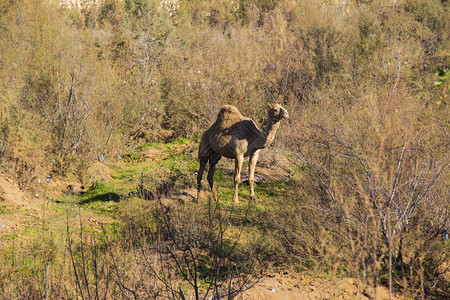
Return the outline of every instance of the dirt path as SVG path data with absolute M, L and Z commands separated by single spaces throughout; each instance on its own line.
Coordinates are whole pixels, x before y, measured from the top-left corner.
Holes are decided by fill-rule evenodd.
M 9 180 L 3 176 L 0 175 L 0 205 L 18 206 L 21 205 L 28 205 L 31 203 L 30 202 L 26 200 L 24 193 L 20 190 L 18 186 L 14 184 Z
M 249 300 L 283 300 L 306 299 L 316 300 L 323 299 L 336 299 L 340 300 L 353 299 L 375 299 L 375 289 L 352 278 L 332 279 L 315 279 L 307 275 L 299 274 L 270 274 L 263 278 L 250 289 L 244 292 L 242 299 Z M 378 300 L 389 299 L 389 291 L 384 287 L 378 287 L 376 292 Z M 400 300 L 401 299 L 406 299 L 394 294 L 392 299 Z

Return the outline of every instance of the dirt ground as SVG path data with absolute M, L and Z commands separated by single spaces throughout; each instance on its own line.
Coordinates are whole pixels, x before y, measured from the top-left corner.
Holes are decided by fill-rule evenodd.
M 348 299 L 389 299 L 389 291 L 384 287 L 377 287 L 375 296 L 375 289 L 359 282 L 353 278 L 333 279 L 315 279 L 307 275 L 301 274 L 284 274 L 269 274 L 262 279 L 250 289 L 243 294 L 241 299 L 250 300 L 256 299 L 273 300 L 278 300 L 311 299 L 309 300 L 322 299 L 337 299 L 341 300 Z M 393 295 L 392 299 L 407 299 L 396 295 Z
M 15 184 L 11 180 L 4 176 L 0 175 L 0 247 L 8 244 L 8 240 L 6 238 L 8 235 L 20 232 L 24 229 L 36 223 L 40 217 L 36 203 L 33 201 L 31 196 L 28 196 Z
M 29 205 L 30 201 L 26 199 L 23 192 L 21 191 L 17 185 L 16 185 L 10 180 L 5 177 L 0 175 L 0 205 L 18 206 L 23 205 Z

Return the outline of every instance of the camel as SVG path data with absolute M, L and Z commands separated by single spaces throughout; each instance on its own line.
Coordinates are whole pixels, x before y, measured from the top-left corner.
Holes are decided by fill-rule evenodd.
M 198 157 L 200 165 L 197 177 L 198 190 L 196 202 L 200 195 L 202 178 L 207 164 L 209 160 L 209 168 L 207 179 L 211 189 L 215 201 L 217 201 L 217 196 L 214 187 L 213 177 L 216 165 L 223 156 L 227 158 L 235 160 L 233 204 L 239 204 L 238 191 L 238 186 L 240 182 L 242 165 L 245 157 L 249 157 L 249 174 L 250 196 L 251 200 L 255 202 L 254 183 L 254 178 L 255 168 L 259 155 L 261 149 L 266 148 L 271 144 L 282 119 L 287 119 L 289 116 L 287 110 L 278 104 L 269 105 L 267 124 L 264 131 L 260 130 L 252 119 L 242 116 L 236 107 L 230 105 L 226 105 L 222 107 L 215 122 L 202 136 L 200 144 Z

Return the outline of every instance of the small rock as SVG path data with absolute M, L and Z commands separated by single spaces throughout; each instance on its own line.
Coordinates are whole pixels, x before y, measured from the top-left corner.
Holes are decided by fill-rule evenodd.
M 262 177 L 256 176 L 255 177 L 255 182 L 254 180 L 255 185 L 261 184 L 263 181 Z M 242 184 L 245 185 L 249 185 L 249 180 L 247 179 L 243 181 Z

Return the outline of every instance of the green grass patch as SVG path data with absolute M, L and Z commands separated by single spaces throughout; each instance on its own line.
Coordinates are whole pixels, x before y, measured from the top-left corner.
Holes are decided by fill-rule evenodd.
M 12 214 L 12 213 L 11 209 L 7 206 L 6 205 L 2 205 L 1 207 L 0 205 L 0 214 Z
M 180 190 L 189 186 L 194 185 L 195 177 L 195 173 L 198 168 L 198 163 L 192 154 L 194 147 L 191 138 L 180 138 L 170 143 L 166 143 L 158 142 L 145 144 L 136 148 L 134 153 L 126 159 L 122 163 L 115 166 L 111 166 L 113 173 L 111 183 L 102 183 L 101 186 L 96 186 L 83 195 L 79 201 L 81 204 L 111 201 L 117 201 L 117 196 L 124 196 L 137 191 L 139 185 L 144 184 L 146 189 L 151 190 L 157 189 L 164 182 L 171 181 L 176 189 Z
M 18 234 L 16 233 L 10 233 L 12 234 L 7 234 L 3 236 L 2 235 L 2 239 L 7 240 L 11 240 L 18 236 Z
M 137 150 L 140 151 L 150 148 L 155 148 L 161 150 L 170 150 L 174 148 L 176 146 L 189 144 L 193 139 L 191 138 L 186 137 L 182 137 L 168 143 L 160 142 L 147 143 L 137 147 Z
M 114 215 L 120 211 L 121 205 L 117 204 L 113 204 L 105 206 L 106 205 L 99 205 L 96 209 L 97 212 L 107 214 Z
M 42 230 L 42 225 L 40 224 L 41 225 L 32 226 L 25 229 L 21 234 L 21 235 L 28 236 L 35 236 L 39 234 L 41 234 Z
M 190 153 L 193 149 L 189 144 L 193 140 L 190 138 L 180 138 L 170 143 L 155 142 L 145 144 L 136 148 L 136 152 L 128 156 L 129 160 L 124 160 L 125 164 L 113 168 L 113 182 L 116 186 L 116 191 L 122 191 L 123 194 L 127 194 L 131 191 L 135 191 L 138 185 L 141 181 L 142 177 L 146 177 L 146 181 L 150 177 L 154 182 L 153 186 L 157 185 L 159 181 L 172 176 L 174 172 L 179 175 L 183 175 L 182 182 L 188 177 L 193 177 L 188 179 L 193 181 L 194 173 L 198 167 L 198 163 Z M 151 153 L 149 158 L 144 157 L 146 152 Z M 149 151 L 154 148 L 157 151 Z
M 82 205 L 87 206 L 95 211 L 100 214 L 115 214 L 120 210 L 120 206 L 119 202 L 122 197 L 122 188 L 113 183 L 98 182 L 79 198 L 78 203 Z
M 114 185 L 114 183 L 103 182 L 99 182 L 95 184 L 84 193 L 81 198 L 84 200 L 88 200 L 97 197 L 97 196 L 105 194 L 116 191 L 117 189 L 116 185 Z
M 161 161 L 157 162 L 158 166 L 165 167 L 169 168 L 184 169 L 195 172 L 198 168 L 198 162 L 190 159 L 188 154 L 182 152 L 182 153 L 172 155 L 165 159 Z

